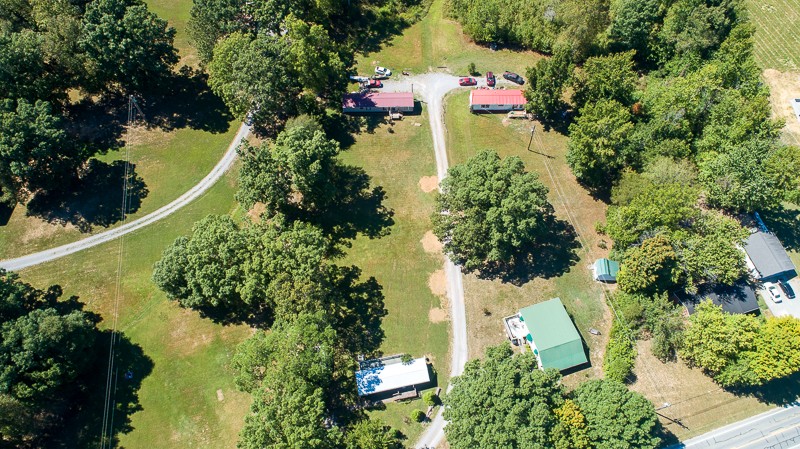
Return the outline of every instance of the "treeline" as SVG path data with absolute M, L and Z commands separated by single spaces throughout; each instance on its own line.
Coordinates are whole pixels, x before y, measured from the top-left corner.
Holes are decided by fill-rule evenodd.
M 447 13 L 463 25 L 464 32 L 478 43 L 498 43 L 502 45 L 518 46 L 545 53 L 554 53 L 559 47 L 570 47 L 579 62 L 589 56 L 627 50 L 635 50 L 638 62 L 652 66 L 665 66 L 669 61 L 680 60 L 697 62 L 707 57 L 724 39 L 732 27 L 743 16 L 744 6 L 737 0 L 534 0 L 520 3 L 503 0 L 449 0 Z
M 99 150 L 80 138 L 67 113 L 70 92 L 79 92 L 88 96 L 114 92 L 139 93 L 157 88 L 179 58 L 173 44 L 175 31 L 153 13 L 139 0 L 103 0 L 81 1 L 57 0 L 24 0 L 0 3 L 0 202 L 11 205 L 25 201 L 38 193 L 64 188 L 77 176 L 86 159 Z
M 329 137 L 315 118 L 303 116 L 290 120 L 279 136 L 256 147 L 245 144 L 238 150 L 243 161 L 237 197 L 245 208 L 263 211 L 254 219 L 235 220 L 228 216 L 210 216 L 195 224 L 190 235 L 177 238 L 154 267 L 153 280 L 171 299 L 221 323 L 245 322 L 258 331 L 238 347 L 233 362 L 238 387 L 253 395 L 253 402 L 240 435 L 239 448 L 287 447 L 366 449 L 399 449 L 402 443 L 396 431 L 368 418 L 360 408 L 354 374 L 358 367 L 357 356 L 376 357 L 384 337 L 381 322 L 386 313 L 381 285 L 372 277 L 363 279 L 359 267 L 336 265 L 355 236 L 380 237 L 388 232 L 393 212 L 383 206 L 383 192 L 379 187 L 370 188 L 370 178 L 362 169 L 339 162 L 340 143 Z
M 256 0 L 194 0 L 189 27 L 202 61 L 209 73 L 211 87 L 226 103 L 234 113 L 242 117 L 249 113 L 257 132 L 275 137 L 287 119 L 302 114 L 323 115 L 328 107 L 336 109 L 346 89 L 355 53 L 377 49 L 383 39 L 405 26 L 423 6 L 416 0 L 363 0 L 359 1 L 337 0 L 327 2 Z
M 719 364 L 708 362 L 707 353 L 726 352 L 736 344 L 715 346 L 712 338 L 688 338 L 702 326 L 703 315 L 723 312 L 702 308 L 686 323 L 668 296 L 746 281 L 747 272 L 740 249 L 749 233 L 736 218 L 737 214 L 782 207 L 782 203 L 800 201 L 800 178 L 795 170 L 800 164 L 800 149 L 779 142 L 781 122 L 771 118 L 768 90 L 753 59 L 752 30 L 740 1 L 690 0 L 629 2 L 610 2 L 608 26 L 596 39 L 601 43 L 587 59 L 568 42 L 555 47 L 551 58 L 541 60 L 529 70 L 529 109 L 551 126 L 559 126 L 570 117 L 567 162 L 578 180 L 598 196 L 610 202 L 605 223 L 597 228 L 614 242 L 611 257 L 622 262 L 618 280 L 620 291 L 609 300 L 620 313 L 604 365 L 615 368 L 615 378 L 624 379 L 632 368 L 633 348 L 626 339 L 653 337 L 653 354 L 664 360 L 681 355 L 691 363 L 704 368 L 724 385 L 758 385 L 800 371 L 800 366 L 790 354 L 791 344 L 777 347 L 786 363 L 774 370 L 763 356 L 737 357 L 729 369 L 753 371 L 754 375 L 732 374 Z M 764 329 L 792 330 L 797 320 L 760 320 Z M 743 345 L 744 351 L 758 351 L 751 346 Z M 573 91 L 568 103 L 563 93 Z M 709 332 L 722 332 L 718 326 Z
M 463 374 L 453 379 L 452 388 L 444 399 L 447 442 L 453 449 L 487 449 L 501 447 L 513 447 L 571 449 L 603 449 L 626 448 L 655 449 L 661 443 L 660 428 L 654 407 L 647 399 L 615 380 L 591 380 L 582 383 L 569 393 L 563 384 L 561 375 L 554 369 L 540 370 L 537 365 L 536 356 L 531 352 L 514 355 L 510 345 L 506 344 L 487 349 L 485 358 L 472 360 L 466 364 Z

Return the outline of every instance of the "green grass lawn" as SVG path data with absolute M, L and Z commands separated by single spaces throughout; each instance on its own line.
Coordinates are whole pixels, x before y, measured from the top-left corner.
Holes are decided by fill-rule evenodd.
M 372 74 L 374 65 L 382 65 L 390 67 L 397 75 L 403 70 L 419 73 L 443 69 L 455 74 L 467 74 L 467 67 L 470 62 L 475 62 L 478 72 L 492 71 L 499 74 L 505 70 L 514 71 L 524 75 L 526 68 L 534 64 L 540 56 L 533 52 L 523 52 L 504 49 L 496 51 L 474 44 L 462 33 L 460 24 L 445 17 L 445 0 L 434 0 L 426 16 L 386 44 L 380 51 L 359 57 L 357 66 L 360 74 Z
M 211 448 L 234 448 L 238 432 L 249 404 L 249 397 L 236 390 L 228 363 L 237 344 L 250 334 L 245 326 L 220 326 L 199 317 L 197 313 L 180 308 L 155 287 L 150 278 L 154 262 L 159 259 L 164 248 L 177 237 L 189 232 L 193 223 L 211 213 L 227 214 L 232 212 L 235 174 L 231 173 L 198 200 L 166 219 L 125 237 L 118 325 L 118 329 L 134 343 L 140 345 L 146 355 L 153 360 L 152 374 L 144 378 L 139 395 L 141 410 L 131 416 L 132 432 L 120 435 L 120 447 L 131 449 L 204 447 Z M 21 274 L 25 281 L 42 288 L 55 283 L 62 285 L 66 295 L 79 295 L 89 308 L 103 316 L 102 327 L 110 327 L 112 322 L 119 241 L 114 241 L 47 264 L 24 270 Z M 90 414 L 103 411 L 90 410 Z
M 425 233 L 431 229 L 429 217 L 433 209 L 433 193 L 424 193 L 420 185 L 421 178 L 435 175 L 435 163 L 427 115 L 409 116 L 393 125 L 381 125 L 371 133 L 356 135 L 356 143 L 342 155 L 347 163 L 363 167 L 372 178 L 372 183 L 383 187 L 387 193 L 386 204 L 394 210 L 394 222 L 390 235 L 379 239 L 357 238 L 343 263 L 352 263 L 362 268 L 364 276 L 374 276 L 383 287 L 388 315 L 383 322 L 386 338 L 382 348 L 384 354 L 408 353 L 416 357 L 428 356 L 438 373 L 439 385 L 446 385 L 449 371 L 448 344 L 449 321 L 430 322 L 429 311 L 442 307 L 440 298 L 433 294 L 429 285 L 429 277 L 442 267 L 443 260 L 439 254 L 426 253 L 421 242 Z M 389 404 L 385 410 L 372 412 L 374 416 L 403 431 L 412 442 L 422 430 L 422 425 L 405 423 L 403 419 L 415 408 L 426 409 L 420 399 L 406 404 Z
M 792 71 L 800 69 L 800 0 L 747 0 L 746 4 L 750 19 L 756 27 L 755 40 L 755 57 L 761 67 L 765 69 L 775 69 L 783 71 Z
M 170 26 L 176 28 L 176 35 L 174 45 L 179 51 L 181 58 L 181 63 L 190 66 L 195 67 L 199 65 L 196 51 L 190 42 L 190 38 L 187 31 L 187 26 L 190 16 L 190 11 L 193 3 L 192 0 L 146 0 L 149 9 L 155 13 L 160 17 L 168 20 Z
M 142 201 L 140 209 L 128 216 L 129 221 L 151 212 L 179 197 L 208 174 L 228 147 L 237 130 L 237 123 L 231 123 L 228 130 L 222 133 L 213 133 L 196 129 L 184 128 L 168 132 L 139 129 L 132 133 L 136 143 L 131 146 L 130 160 L 135 166 L 136 173 L 143 178 L 149 193 Z M 78 240 L 92 234 L 82 232 L 73 226 L 47 222 L 39 217 L 27 216 L 25 205 L 18 205 L 6 225 L 0 227 L 0 258 L 11 258 Z M 99 156 L 100 161 L 110 162 L 124 159 L 124 148 Z M 108 228 L 96 225 L 91 233 L 102 232 Z M 118 222 L 109 227 L 122 224 Z
M 610 324 L 607 308 L 603 302 L 603 287 L 592 281 L 589 266 L 596 258 L 605 256 L 607 251 L 597 247 L 601 237 L 594 232 L 594 223 L 604 220 L 605 205 L 591 197 L 576 181 L 565 161 L 567 138 L 554 131 L 544 132 L 540 124 L 524 120 L 509 120 L 502 114 L 471 114 L 468 109 L 468 90 L 449 95 L 445 101 L 448 157 L 451 166 L 463 162 L 482 149 L 494 149 L 501 157 L 516 156 L 523 160 L 527 170 L 539 173 L 539 178 L 550 190 L 549 199 L 560 219 L 572 221 L 582 239 L 586 249 L 575 248 L 580 259 L 548 279 L 538 277 L 520 286 L 495 280 L 482 280 L 471 274 L 465 277 L 465 288 L 471 357 L 481 356 L 487 346 L 500 343 L 506 339 L 502 326 L 502 317 L 515 313 L 522 307 L 556 297 L 562 299 L 590 350 L 592 367 L 569 377 L 581 379 L 587 376 L 600 376 L 602 355 L 606 341 L 604 336 L 593 336 L 587 332 L 590 327 L 600 329 L 604 334 Z M 536 125 L 537 138 L 531 142 L 531 127 Z

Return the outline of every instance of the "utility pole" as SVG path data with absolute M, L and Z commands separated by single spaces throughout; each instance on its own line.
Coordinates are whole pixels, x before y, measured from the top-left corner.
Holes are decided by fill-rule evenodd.
M 529 142 L 527 149 L 527 151 L 530 151 L 530 149 L 535 130 L 535 123 L 531 129 L 531 134 Z

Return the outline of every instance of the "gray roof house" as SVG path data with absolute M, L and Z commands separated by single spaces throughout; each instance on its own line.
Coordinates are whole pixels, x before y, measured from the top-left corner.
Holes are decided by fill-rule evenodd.
M 744 248 L 747 256 L 748 264 L 752 271 L 755 278 L 760 280 L 767 281 L 774 280 L 783 277 L 790 278 L 796 276 L 796 269 L 789 256 L 781 243 L 775 235 L 768 233 L 758 231 L 751 234 L 746 241 Z

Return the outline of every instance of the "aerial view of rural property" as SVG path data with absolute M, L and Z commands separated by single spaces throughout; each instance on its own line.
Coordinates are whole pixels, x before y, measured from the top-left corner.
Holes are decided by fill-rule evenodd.
M 0 449 L 800 449 L 800 33 L 800 0 L 47 0 L 0 0 Z

